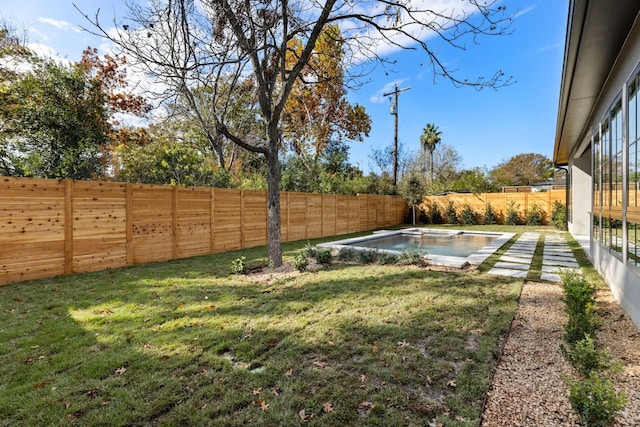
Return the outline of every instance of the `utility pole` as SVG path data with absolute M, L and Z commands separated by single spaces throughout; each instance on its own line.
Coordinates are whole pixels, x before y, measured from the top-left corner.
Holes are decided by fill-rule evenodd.
M 393 163 L 393 180 L 394 192 L 397 188 L 398 156 L 398 94 L 405 91 L 411 89 L 411 87 L 407 87 L 402 89 L 398 89 L 397 83 L 394 91 L 387 93 L 383 94 L 383 96 L 389 96 L 394 95 L 390 107 L 390 112 L 394 117 L 394 140 Z

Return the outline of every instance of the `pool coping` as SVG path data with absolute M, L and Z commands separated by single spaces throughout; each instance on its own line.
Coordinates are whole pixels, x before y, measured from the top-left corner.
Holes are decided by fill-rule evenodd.
M 467 257 L 462 257 L 448 256 L 433 254 L 426 254 L 425 257 L 431 265 L 450 267 L 461 269 L 469 265 L 479 265 L 495 252 L 513 237 L 517 233 L 448 229 L 436 229 L 416 227 L 394 230 L 377 230 L 368 235 L 334 241 L 318 244 L 318 248 L 339 250 L 344 249 L 353 249 L 363 251 L 371 251 L 396 255 L 401 255 L 400 251 L 384 249 L 377 249 L 355 246 L 352 244 L 368 240 L 374 235 L 378 237 L 384 237 L 399 234 L 416 233 L 447 234 L 445 235 L 468 234 L 497 235 L 497 238 L 474 253 Z

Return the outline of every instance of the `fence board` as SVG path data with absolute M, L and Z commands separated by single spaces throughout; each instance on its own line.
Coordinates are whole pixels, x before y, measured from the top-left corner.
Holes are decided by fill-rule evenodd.
M 305 238 L 310 239 L 322 237 L 322 207 L 323 195 L 319 194 L 307 194 L 307 234 Z
M 336 235 L 336 206 L 337 196 L 333 195 L 323 195 L 322 210 L 322 215 L 321 219 L 322 223 L 322 235 L 323 237 Z
M 439 196 L 428 196 L 424 198 L 420 207 L 423 211 L 428 212 L 432 204 L 436 204 L 443 214 L 449 203 L 453 202 L 455 209 L 459 215 L 465 204 L 469 206 L 479 215 L 483 214 L 489 202 L 497 215 L 500 223 L 504 220 L 508 209 L 513 208 L 518 212 L 521 219 L 525 218 L 534 204 L 541 209 L 545 223 L 550 219 L 553 208 L 554 202 L 558 201 L 565 204 L 565 189 L 556 189 L 543 192 L 516 192 L 494 193 L 480 193 L 476 194 L 472 193 L 450 194 Z
M 132 220 L 133 260 L 134 264 L 156 261 L 162 261 L 172 259 L 173 255 L 173 191 L 171 186 L 140 185 L 133 185 L 132 190 Z
M 215 239 L 214 252 L 224 252 L 224 251 L 241 249 L 241 240 L 242 238 L 241 225 L 242 214 L 241 209 L 241 191 L 232 189 L 215 189 L 214 214 L 215 229 L 214 227 Z
M 288 233 L 289 241 L 294 241 L 307 238 L 307 195 L 303 193 L 288 193 L 289 201 L 289 220 L 288 222 L 289 226 Z
M 148 262 L 165 260 L 263 245 L 267 243 L 267 205 L 265 192 L 230 189 L 192 188 L 152 185 L 3 177 L 0 186 L 0 284 L 49 277 L 73 272 L 92 271 Z M 281 241 L 303 240 L 401 224 L 407 205 L 399 197 L 370 195 L 344 196 L 297 193 L 281 193 Z
M 267 244 L 267 200 L 266 193 L 261 191 L 256 191 L 244 190 L 242 193 L 243 200 L 242 209 L 242 247 L 253 247 Z
M 343 196 L 341 195 L 336 197 L 336 235 L 349 233 L 349 196 Z
M 126 184 L 117 183 L 74 181 L 72 189 L 72 249 L 71 260 L 67 260 L 73 271 L 95 271 L 103 269 L 125 266 L 127 261 L 127 229 Z
M 0 257 L 0 284 L 15 281 L 47 277 L 64 273 L 65 229 L 65 185 L 63 181 L 53 180 L 13 178 L 4 177 L 0 188 Z
M 176 238 L 177 245 L 176 249 L 178 258 L 187 257 L 206 254 L 210 252 L 211 219 L 210 215 L 211 211 L 211 191 L 207 188 L 179 187 L 177 194 L 177 212 L 176 217 L 177 223 L 175 228 L 177 233 Z
M 347 196 L 348 200 L 348 233 L 352 233 L 356 232 L 361 231 L 360 225 L 361 215 L 360 210 L 360 206 L 361 202 L 359 197 L 351 196 Z

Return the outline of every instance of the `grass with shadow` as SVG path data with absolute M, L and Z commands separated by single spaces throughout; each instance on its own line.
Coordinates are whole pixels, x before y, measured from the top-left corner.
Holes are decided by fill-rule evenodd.
M 216 425 L 402 426 L 423 425 L 435 418 L 446 426 L 477 426 L 500 344 L 514 315 L 522 281 L 480 274 L 444 273 L 410 266 L 334 264 L 317 272 L 300 273 L 270 281 L 257 281 L 252 275 L 231 275 L 230 261 L 244 255 L 250 268 L 265 264 L 264 247 L 228 253 L 9 285 L 0 290 L 0 425 Z M 284 244 L 285 258 L 289 260 L 303 251 L 307 241 Z

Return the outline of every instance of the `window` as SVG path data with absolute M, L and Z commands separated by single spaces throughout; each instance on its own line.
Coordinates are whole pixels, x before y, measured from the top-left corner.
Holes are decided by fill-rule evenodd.
M 627 222 L 627 255 L 628 263 L 640 267 L 640 195 L 638 194 L 640 189 L 640 170 L 638 146 L 640 142 L 640 133 L 638 127 L 639 120 L 638 95 L 640 88 L 640 72 L 630 82 L 627 89 L 628 123 L 628 156 L 627 175 L 628 191 L 627 212 L 626 216 Z
M 602 195 L 601 188 L 601 150 L 599 134 L 597 131 L 594 136 L 592 147 L 593 147 L 592 156 L 593 154 L 593 205 L 592 209 L 593 221 L 593 240 L 599 242 L 601 241 L 600 225 L 601 209 L 601 199 Z

